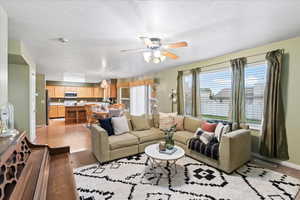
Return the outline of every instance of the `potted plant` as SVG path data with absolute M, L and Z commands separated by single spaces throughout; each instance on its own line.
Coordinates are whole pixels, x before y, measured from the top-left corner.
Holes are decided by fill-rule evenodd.
M 165 145 L 166 149 L 171 150 L 174 148 L 174 143 L 173 136 L 176 130 L 176 126 L 177 124 L 174 125 L 169 128 L 170 129 L 164 130 L 165 137 L 164 135 L 165 141 Z

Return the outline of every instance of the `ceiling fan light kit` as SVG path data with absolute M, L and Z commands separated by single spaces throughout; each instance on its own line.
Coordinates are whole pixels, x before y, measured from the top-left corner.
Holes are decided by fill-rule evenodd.
M 166 50 L 174 48 L 186 47 L 188 45 L 186 41 L 168 44 L 163 45 L 160 38 L 139 37 L 144 43 L 147 47 L 143 49 L 137 49 L 121 50 L 121 52 L 141 52 L 142 50 L 144 59 L 147 63 L 153 62 L 151 63 L 157 64 L 163 62 L 166 58 L 167 57 L 173 59 L 178 59 L 179 57 L 175 54 L 168 51 Z

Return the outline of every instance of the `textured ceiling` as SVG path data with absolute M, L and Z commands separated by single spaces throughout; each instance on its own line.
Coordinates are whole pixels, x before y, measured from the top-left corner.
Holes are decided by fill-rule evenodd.
M 95 82 L 107 78 L 130 77 L 160 70 L 164 68 L 175 66 L 200 60 L 251 47 L 300 35 L 300 0 L 177 0 L 134 0 L 28 0 L 24 1 L 16 0 L 0 0 L 0 4 L 7 11 L 9 18 L 9 38 L 14 39 L 19 39 L 23 41 L 29 50 L 37 64 L 37 72 L 45 73 L 48 80 L 63 80 L 63 73 L 71 73 L 84 75 L 87 82 Z M 189 47 L 172 50 L 181 58 L 177 60 L 168 59 L 162 64 L 153 64 L 144 62 L 141 53 L 120 53 L 120 49 L 137 48 L 143 47 L 142 43 L 137 37 L 138 35 L 161 36 L 164 42 L 173 42 L 185 40 L 189 43 Z M 70 40 L 66 45 L 56 41 L 60 37 L 65 37 Z

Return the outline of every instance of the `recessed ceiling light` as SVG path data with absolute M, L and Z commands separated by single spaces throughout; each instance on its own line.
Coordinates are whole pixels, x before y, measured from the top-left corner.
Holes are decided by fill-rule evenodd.
M 62 38 L 58 38 L 58 41 L 62 42 L 60 43 L 65 43 L 69 42 L 69 39 L 61 37 Z

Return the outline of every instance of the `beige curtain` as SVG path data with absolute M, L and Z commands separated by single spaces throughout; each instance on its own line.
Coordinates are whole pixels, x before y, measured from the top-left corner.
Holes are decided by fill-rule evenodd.
M 233 123 L 233 128 L 235 129 L 240 128 L 243 123 L 245 123 L 245 81 L 244 70 L 246 63 L 246 58 L 236 58 L 238 59 L 231 60 L 232 76 L 232 102 L 231 115 L 231 119 Z
M 184 113 L 184 99 L 183 94 L 184 96 L 183 91 L 183 73 L 182 71 L 178 71 L 177 82 L 177 112 L 179 115 L 183 115 Z
M 199 69 L 193 69 L 191 70 L 192 76 L 192 116 L 197 117 L 199 113 L 198 104 L 199 106 L 199 98 L 198 94 L 199 88 L 199 81 L 198 77 Z
M 263 156 L 284 160 L 289 159 L 288 151 L 288 147 L 286 135 L 285 116 L 282 98 L 281 89 L 281 76 L 283 56 L 283 50 L 277 50 L 269 52 L 266 56 L 266 59 L 268 63 L 267 76 L 265 92 L 264 99 L 264 111 L 262 132 L 260 152 Z

